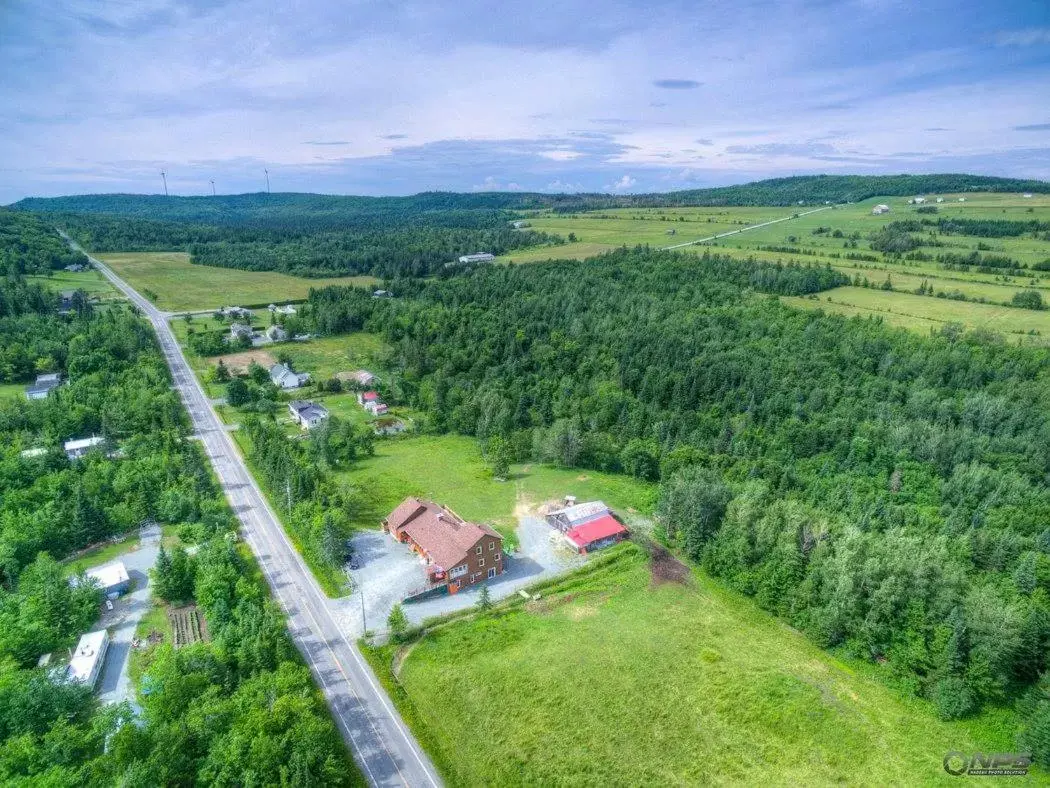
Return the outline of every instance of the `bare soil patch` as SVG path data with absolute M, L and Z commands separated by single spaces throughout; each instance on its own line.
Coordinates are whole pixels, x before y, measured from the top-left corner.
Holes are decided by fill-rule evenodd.
M 209 639 L 205 620 L 195 605 L 184 606 L 184 607 L 169 609 L 167 614 L 173 634 L 173 648 L 178 648 Z
M 689 568 L 662 546 L 654 543 L 648 546 L 650 561 L 651 585 L 655 587 L 667 583 L 673 583 L 681 585 L 691 585 L 692 577 Z
M 273 355 L 266 351 L 260 350 L 252 350 L 218 356 L 210 360 L 216 367 L 220 360 L 231 373 L 238 374 L 246 372 L 252 361 L 268 369 L 277 363 Z

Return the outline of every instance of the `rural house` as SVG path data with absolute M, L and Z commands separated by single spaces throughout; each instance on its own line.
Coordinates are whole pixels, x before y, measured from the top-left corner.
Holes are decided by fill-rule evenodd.
M 115 561 L 108 564 L 97 566 L 85 570 L 86 578 L 95 581 L 108 599 L 114 599 L 126 593 L 130 588 L 130 577 L 124 564 L 120 561 Z M 75 584 L 75 578 L 71 578 L 71 583 Z
M 266 337 L 271 341 L 276 342 L 286 341 L 289 337 L 288 333 L 282 326 L 274 324 L 270 326 L 265 333 Z
M 310 401 L 294 400 L 287 406 L 292 417 L 303 429 L 308 430 L 312 429 L 329 417 L 329 411 L 322 405 Z
M 426 561 L 428 578 L 433 582 L 447 582 L 449 592 L 453 594 L 465 586 L 496 577 L 504 571 L 502 537 L 489 526 L 467 522 L 448 508 L 426 500 L 411 497 L 405 499 L 382 523 L 383 529 L 399 541 L 407 544 Z
M 61 386 L 61 378 L 59 373 L 49 373 L 38 375 L 35 382 L 26 389 L 26 397 L 30 400 L 38 400 L 45 399 L 51 391 Z
M 388 411 L 388 406 L 380 401 L 376 400 L 367 402 L 363 405 L 366 411 L 374 416 L 380 416 L 385 415 Z
M 486 262 L 492 262 L 496 257 L 490 253 L 484 252 L 482 253 L 478 253 L 465 255 L 458 257 L 458 263 L 462 264 L 466 264 Z
M 250 339 L 254 336 L 254 331 L 251 326 L 243 323 L 235 322 L 230 325 L 230 339 L 235 340 L 244 337 Z
M 270 372 L 271 381 L 280 388 L 285 390 L 298 388 L 310 381 L 310 373 L 297 373 L 293 371 L 286 365 L 278 363 L 271 367 Z
M 63 445 L 63 447 L 68 459 L 73 460 L 78 459 L 84 456 L 93 449 L 101 446 L 106 441 L 102 436 L 91 436 L 93 437 L 66 441 Z
M 371 389 L 370 391 L 358 392 L 357 397 L 359 404 L 366 407 L 368 403 L 380 401 L 378 393 Z
M 393 298 L 393 293 L 387 290 L 378 289 L 373 292 L 372 297 L 377 299 L 386 298 Z
M 609 546 L 625 539 L 629 536 L 629 531 L 611 514 L 605 514 L 597 518 L 571 528 L 563 535 L 571 548 L 582 555 Z
M 252 314 L 250 309 L 237 306 L 230 306 L 228 307 L 223 307 L 217 310 L 216 314 L 225 318 L 250 318 Z
M 336 375 L 341 381 L 353 383 L 364 386 L 368 386 L 375 382 L 376 376 L 372 373 L 366 370 L 357 370 L 352 372 L 341 372 Z
M 268 309 L 271 313 L 285 315 L 294 315 L 297 311 L 293 305 L 289 304 L 278 306 L 274 304 L 269 304 Z
M 603 516 L 611 514 L 609 507 L 601 501 L 591 501 L 578 504 L 573 503 L 563 508 L 551 512 L 545 517 L 551 526 L 564 533 L 572 528 Z
M 872 215 L 880 215 L 886 213 L 890 211 L 890 207 L 885 204 L 877 204 L 872 210 Z

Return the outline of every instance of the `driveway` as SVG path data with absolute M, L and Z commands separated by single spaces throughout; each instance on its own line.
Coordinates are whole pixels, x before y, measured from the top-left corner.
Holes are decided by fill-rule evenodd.
M 357 636 L 362 634 L 362 606 L 368 629 L 376 632 L 385 631 L 387 618 L 394 605 L 413 592 L 422 589 L 426 582 L 424 566 L 418 557 L 407 547 L 380 531 L 359 532 L 352 540 L 352 549 L 360 569 L 351 572 L 356 589 L 350 596 L 330 602 L 342 625 Z M 560 545 L 560 539 L 552 539 L 553 530 L 542 517 L 529 514 L 519 514 L 518 536 L 519 548 L 513 555 L 506 556 L 506 571 L 487 583 L 493 601 L 502 599 L 541 579 L 561 573 L 582 565 L 586 559 Z M 454 594 L 405 605 L 404 610 L 410 622 L 416 625 L 426 619 L 471 607 L 477 602 L 481 583 Z
M 131 643 L 138 623 L 151 607 L 149 584 L 149 571 L 155 564 L 161 541 L 160 525 L 154 524 L 141 529 L 138 548 L 115 559 L 123 562 L 128 571 L 133 590 L 113 602 L 114 610 L 104 612 L 99 625 L 109 630 L 110 641 L 98 687 L 100 700 L 106 704 L 118 703 L 124 700 L 134 701 L 134 689 L 130 683 L 128 675 L 128 662 L 131 650 Z

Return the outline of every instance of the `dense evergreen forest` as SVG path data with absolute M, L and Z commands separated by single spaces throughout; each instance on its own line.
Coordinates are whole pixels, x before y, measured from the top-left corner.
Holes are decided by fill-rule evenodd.
M 639 249 L 621 251 L 583 262 L 478 269 L 449 280 L 396 281 L 397 300 L 377 300 L 349 287 L 315 291 L 301 316 L 326 333 L 362 329 L 381 333 L 392 346 L 403 395 L 428 414 L 427 429 L 475 435 L 489 451 L 510 451 L 514 458 L 620 472 L 660 481 L 662 535 L 706 568 L 823 644 L 881 665 L 883 674 L 907 691 L 929 698 L 945 718 L 965 717 L 987 704 L 1016 704 L 1025 722 L 1019 745 L 1050 759 L 1050 486 L 1050 350 L 1011 347 L 991 335 L 971 336 L 952 326 L 929 338 L 887 328 L 876 321 L 792 310 L 755 291 L 789 292 L 824 269 L 780 269 L 754 262 L 751 270 L 711 255 L 701 259 Z
M 10 266 L 0 284 L 0 303 L 21 305 L 0 317 L 0 372 L 60 371 L 66 383 L 42 401 L 0 400 L 0 783 L 45 785 L 344 784 L 355 774 L 321 697 L 286 633 L 283 618 L 231 539 L 236 524 L 197 444 L 188 439 L 188 424 L 149 325 L 122 304 L 60 316 L 51 297 L 36 298 L 19 271 L 61 260 L 58 235 L 33 217 L 23 215 L 18 232 L 6 235 L 0 251 Z M 157 582 L 157 589 L 176 589 L 169 602 L 195 600 L 204 611 L 213 640 L 176 651 L 168 644 L 157 646 L 146 666 L 144 683 L 151 688 L 138 715 L 126 703 L 101 707 L 91 691 L 36 666 L 41 654 L 65 651 L 98 620 L 102 594 L 88 583 L 69 584 L 69 569 L 57 561 L 70 553 L 132 529 L 148 518 L 177 525 L 181 537 L 202 546 L 192 559 L 178 550 L 181 584 Z M 82 459 L 70 462 L 61 448 L 61 441 L 94 434 L 104 436 L 106 444 Z
M 854 201 L 877 195 L 900 195 L 980 189 L 987 191 L 1048 191 L 1050 183 L 961 175 L 903 175 L 899 176 L 798 176 L 727 187 L 645 195 L 505 193 L 462 194 L 433 192 L 404 197 L 337 196 L 288 193 L 193 197 L 167 197 L 156 195 L 97 195 L 25 199 L 14 205 L 17 210 L 43 213 L 86 247 L 98 251 L 188 251 L 194 263 L 252 270 L 273 270 L 304 276 L 329 276 L 337 274 L 371 274 L 382 277 L 432 275 L 460 255 L 483 251 L 499 254 L 528 246 L 562 242 L 557 236 L 509 226 L 519 210 L 544 209 L 567 212 L 617 207 L 756 205 L 788 205 Z

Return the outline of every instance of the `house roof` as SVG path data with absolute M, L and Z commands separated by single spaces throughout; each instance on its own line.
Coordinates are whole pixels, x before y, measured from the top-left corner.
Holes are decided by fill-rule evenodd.
M 599 500 L 581 503 L 552 512 L 550 516 L 556 516 L 561 518 L 571 525 L 578 525 L 601 516 L 609 514 L 609 507 L 603 502 Z
M 63 445 L 64 450 L 69 451 L 73 451 L 90 448 L 100 445 L 105 441 L 104 437 L 100 436 L 95 436 L 91 437 L 66 441 Z
M 85 571 L 85 575 L 89 578 L 97 580 L 100 586 L 105 589 L 124 583 L 129 582 L 129 576 L 126 568 L 122 562 L 117 561 L 107 564 L 90 568 Z
M 108 633 L 104 629 L 82 635 L 77 645 L 74 655 L 70 661 L 67 674 L 71 680 L 79 682 L 88 682 L 91 678 L 100 659 L 104 658 L 105 650 L 108 640 Z
M 491 527 L 466 521 L 450 510 L 433 502 L 411 497 L 401 503 L 387 518 L 387 524 L 392 532 L 406 534 L 440 566 L 448 570 L 463 562 L 470 551 L 483 536 L 490 536 L 502 541 L 502 537 Z
M 566 534 L 566 538 L 581 548 L 596 541 L 614 536 L 628 534 L 627 529 L 608 513 L 598 518 L 572 528 Z
M 298 400 L 294 400 L 289 403 L 289 408 L 294 412 L 302 419 L 309 421 L 313 421 L 319 419 L 327 418 L 329 414 L 328 410 L 320 404 L 309 401 Z
M 378 393 L 374 391 L 367 391 L 362 394 L 362 399 L 367 402 L 374 401 L 378 401 L 379 397 Z

